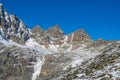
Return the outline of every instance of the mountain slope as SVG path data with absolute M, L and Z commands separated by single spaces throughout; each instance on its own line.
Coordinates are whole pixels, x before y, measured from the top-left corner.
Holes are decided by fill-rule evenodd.
M 100 46 L 97 47 L 101 50 L 101 54 L 100 54 L 95 57 L 83 62 L 81 65 L 75 68 L 70 68 L 70 69 L 66 71 L 61 73 L 61 74 L 58 73 L 56 78 L 52 79 L 53 80 L 57 79 L 60 80 L 80 80 L 78 79 L 87 80 L 119 80 L 120 78 L 120 64 L 119 66 L 120 58 L 120 43 L 116 42 L 111 42 L 107 43 L 107 45 L 104 45 L 106 46 L 102 49 L 99 48 Z

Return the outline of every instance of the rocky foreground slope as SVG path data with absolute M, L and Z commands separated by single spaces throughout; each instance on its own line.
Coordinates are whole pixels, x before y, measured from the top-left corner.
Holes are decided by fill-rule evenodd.
M 29 29 L 24 23 L 24 22 L 15 15 L 8 14 L 8 12 L 4 9 L 2 4 L 0 4 L 0 80 L 119 80 L 120 78 L 120 41 L 105 41 L 101 39 L 94 41 L 92 40 L 85 30 L 81 29 L 66 35 L 64 33 L 59 27 L 58 25 L 53 26 L 55 27 L 51 27 L 47 30 L 44 30 L 39 26 L 34 27 L 33 29 Z

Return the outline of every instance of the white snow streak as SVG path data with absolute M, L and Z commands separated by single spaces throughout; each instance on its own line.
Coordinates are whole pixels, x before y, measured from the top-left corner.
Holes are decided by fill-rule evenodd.
M 67 35 L 65 36 L 64 45 L 65 45 L 67 41 L 68 37 Z
M 41 61 L 39 57 L 38 56 L 37 62 L 34 67 L 34 72 L 32 78 L 32 80 L 35 80 L 40 74 L 42 66 L 45 60 L 43 55 L 42 59 Z
M 74 35 L 74 34 L 73 32 L 72 37 L 70 43 L 72 43 Z

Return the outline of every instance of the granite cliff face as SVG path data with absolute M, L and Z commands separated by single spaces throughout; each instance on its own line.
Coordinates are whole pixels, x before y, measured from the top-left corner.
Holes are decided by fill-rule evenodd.
M 84 29 L 81 29 L 71 33 L 67 35 L 65 35 L 58 25 L 56 25 L 47 29 L 48 30 L 43 30 L 39 25 L 34 27 L 33 29 L 29 29 L 24 23 L 24 22 L 15 15 L 11 15 L 4 9 L 2 4 L 0 4 L 0 80 L 80 80 L 78 79 L 87 80 L 119 80 L 120 78 L 120 69 L 119 65 L 120 59 L 119 61 L 120 55 L 120 41 L 107 41 L 100 39 L 96 40 L 98 41 L 93 41 L 91 38 Z

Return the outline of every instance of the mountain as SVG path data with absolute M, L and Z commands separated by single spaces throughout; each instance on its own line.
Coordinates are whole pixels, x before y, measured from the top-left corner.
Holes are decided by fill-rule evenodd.
M 15 42 L 21 43 L 25 43 L 26 41 L 27 39 L 28 41 L 29 35 L 29 30 L 22 20 L 20 19 L 15 15 L 8 14 L 8 12 L 4 9 L 2 4 L 0 4 L 0 33 L 3 38 L 3 39 L 7 40 L 11 40 Z
M 48 30 L 44 30 L 38 25 L 33 28 L 34 29 L 29 29 L 22 20 L 17 17 L 16 15 L 12 15 L 7 12 L 4 8 L 2 4 L 0 2 L 0 80 L 119 80 L 120 78 L 120 64 L 119 66 L 120 58 L 120 41 L 107 41 L 100 39 L 96 40 L 98 41 L 93 41 L 91 38 L 84 29 L 81 29 L 71 33 L 67 35 L 64 34 L 63 30 L 60 29 L 59 25 L 56 25 L 47 29 Z

